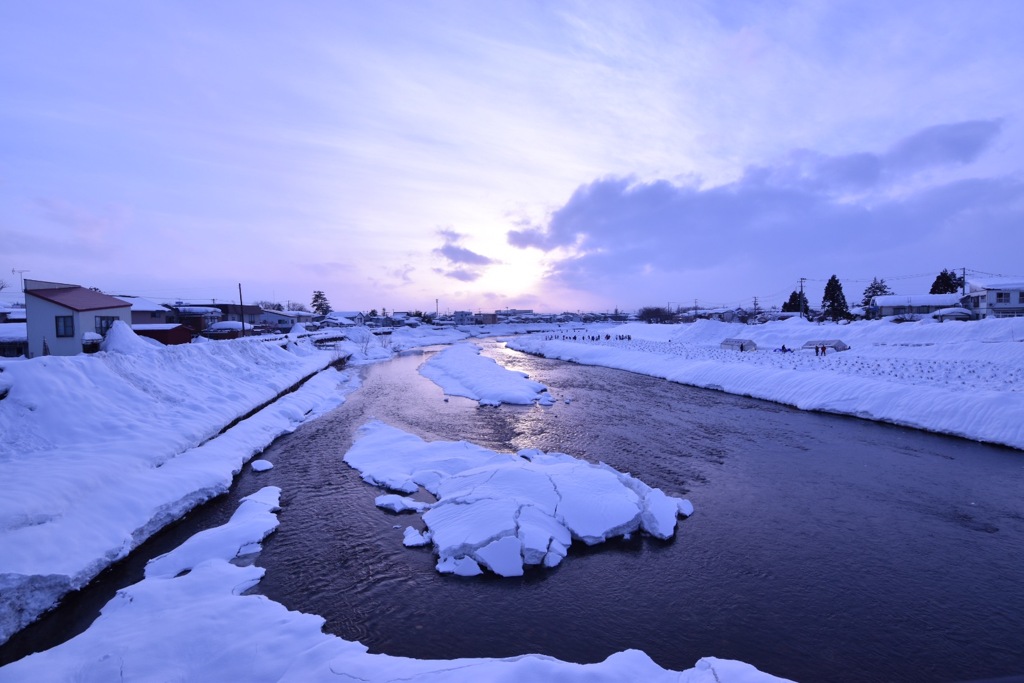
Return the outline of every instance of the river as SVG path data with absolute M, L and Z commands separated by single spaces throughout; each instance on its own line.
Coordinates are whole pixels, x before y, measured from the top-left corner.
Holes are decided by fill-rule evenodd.
M 266 542 L 257 563 L 268 570 L 257 590 L 290 608 L 322 615 L 326 631 L 366 644 L 371 651 L 420 658 L 499 657 L 534 652 L 578 662 L 595 662 L 626 648 L 642 649 L 663 667 L 683 670 L 705 655 L 744 660 L 769 673 L 802 681 L 961 681 L 1024 673 L 1024 501 L 1024 453 L 852 418 L 818 414 L 618 371 L 526 356 L 495 342 L 480 342 L 501 363 L 547 385 L 559 400 L 554 406 L 482 408 L 469 399 L 444 399 L 441 390 L 415 371 L 426 355 L 414 352 L 362 370 L 363 385 L 343 406 L 276 441 L 262 456 L 276 464 L 268 473 L 243 472 L 230 494 L 205 506 L 146 545 L 129 565 L 112 570 L 93 591 L 71 601 L 56 633 L 82 628 L 105 593 L 133 579 L 144 560 L 200 529 L 224 521 L 243 496 L 267 484 L 282 487 L 281 527 Z M 638 537 L 588 548 L 575 543 L 563 564 L 553 570 L 535 570 L 520 578 L 461 578 L 437 574 L 431 550 L 402 547 L 402 529 L 418 518 L 385 513 L 372 504 L 378 493 L 341 461 L 357 428 L 375 418 L 430 440 L 467 440 L 502 452 L 534 447 L 610 464 L 674 495 L 689 497 L 696 509 L 670 542 Z M 43 624 L 19 637 L 19 643 L 48 638 Z

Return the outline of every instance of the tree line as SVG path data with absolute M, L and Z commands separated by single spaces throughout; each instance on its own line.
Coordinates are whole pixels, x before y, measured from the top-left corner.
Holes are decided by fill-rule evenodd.
M 835 321 L 852 318 L 840 280 L 833 274 L 826 284 L 821 307 L 822 314 L 825 318 Z M 928 294 L 958 293 L 965 284 L 964 277 L 951 269 L 943 269 L 936 277 Z M 893 295 L 897 293 L 889 287 L 884 278 L 875 277 L 864 290 L 860 305 L 867 307 L 874 296 Z M 806 313 L 809 308 L 804 292 L 793 291 L 781 308 L 782 312 L 797 312 Z

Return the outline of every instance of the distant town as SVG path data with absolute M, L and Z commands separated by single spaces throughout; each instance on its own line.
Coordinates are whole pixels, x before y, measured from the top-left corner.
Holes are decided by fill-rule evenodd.
M 136 334 L 163 344 L 181 344 L 199 340 L 235 339 L 241 336 L 290 333 L 299 326 L 305 331 L 363 326 L 383 335 L 396 327 L 493 325 L 501 323 L 579 324 L 638 321 L 662 324 L 690 323 L 704 318 L 739 324 L 758 324 L 797 316 L 820 322 L 841 322 L 860 319 L 883 319 L 903 323 L 927 317 L 940 321 L 1024 316 L 1024 279 L 1003 278 L 971 279 L 943 269 L 928 293 L 893 294 L 884 280 L 874 279 L 854 306 L 849 304 L 835 275 L 826 286 L 822 307 L 811 307 L 804 292 L 795 290 L 782 306 L 709 308 L 698 306 L 648 306 L 635 311 L 543 313 L 528 309 L 507 308 L 490 312 L 457 311 L 442 314 L 438 311 L 334 310 L 322 291 L 314 291 L 310 305 L 264 301 L 248 303 L 211 300 L 159 301 L 126 294 L 113 295 L 75 284 L 26 279 L 22 283 L 24 301 L 0 307 L 0 357 L 12 358 L 97 352 L 105 335 L 118 320 L 130 326 Z

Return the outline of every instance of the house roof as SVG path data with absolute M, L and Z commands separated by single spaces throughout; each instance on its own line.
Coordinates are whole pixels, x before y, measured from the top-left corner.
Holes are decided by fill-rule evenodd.
M 972 279 L 967 281 L 967 289 L 972 293 L 990 290 L 1020 290 L 1024 289 L 1024 279 L 1016 278 L 990 278 L 992 279 L 978 280 Z
M 959 304 L 961 296 L 958 292 L 951 294 L 924 294 L 902 295 L 880 295 L 873 297 L 872 302 L 875 306 L 883 307 L 916 306 L 939 306 L 944 307 L 955 306 Z
M 169 312 L 168 307 L 148 299 L 134 296 L 119 295 L 119 297 L 131 304 L 132 311 L 145 312 Z
M 132 305 L 120 299 L 79 286 L 57 288 L 37 289 L 27 289 L 25 293 L 40 299 L 54 303 L 74 311 L 84 311 L 119 308 L 127 308 Z

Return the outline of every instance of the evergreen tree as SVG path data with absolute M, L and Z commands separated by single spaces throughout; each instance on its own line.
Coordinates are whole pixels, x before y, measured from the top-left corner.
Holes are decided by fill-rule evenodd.
M 311 305 L 314 312 L 319 315 L 328 315 L 332 309 L 323 291 L 317 290 L 313 294 Z
M 801 292 L 793 291 L 786 303 L 782 303 L 781 312 L 806 312 L 809 308 L 806 295 Z
M 642 307 L 638 313 L 638 319 L 643 321 L 649 324 L 654 323 L 660 323 L 671 322 L 673 315 L 670 311 L 662 307 Z
M 834 321 L 842 319 L 850 319 L 850 314 L 842 286 L 835 274 L 833 274 L 825 286 L 824 295 L 822 301 L 822 311 L 824 316 Z
M 929 294 L 938 294 L 957 293 L 964 285 L 964 280 L 963 276 L 958 276 L 954 270 L 943 269 L 933 282 Z
M 868 286 L 864 291 L 862 303 L 865 307 L 869 305 L 872 298 L 876 296 L 890 295 L 895 294 L 886 283 L 884 279 L 873 278 L 872 282 Z

